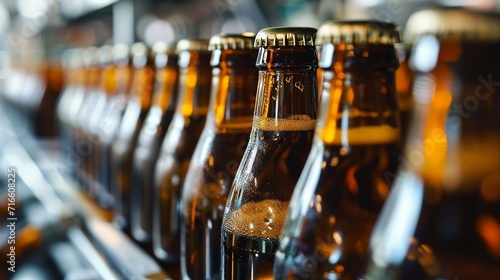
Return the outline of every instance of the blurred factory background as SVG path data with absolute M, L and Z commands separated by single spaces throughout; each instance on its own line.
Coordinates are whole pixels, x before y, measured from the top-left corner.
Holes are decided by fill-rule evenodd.
M 54 106 L 64 85 L 64 78 L 61 58 L 64 51 L 68 49 L 122 43 L 129 45 L 135 42 L 143 42 L 150 46 L 159 41 L 173 43 L 185 38 L 196 37 L 208 38 L 220 32 L 256 32 L 265 27 L 274 26 L 297 26 L 318 27 L 329 19 L 373 19 L 393 22 L 400 26 L 403 34 L 408 16 L 420 8 L 432 6 L 444 6 L 500 12 L 500 0 L 445 0 L 437 1 L 415 0 L 0 0 L 0 91 L 7 103 L 22 104 L 27 107 L 40 105 L 42 95 L 49 106 L 40 106 L 34 118 L 39 121 L 34 128 L 6 120 L 15 118 L 16 111 L 8 111 L 5 106 L 0 108 L 0 168 L 1 195 L 0 212 L 2 227 L 0 234 L 2 263 L 8 251 L 8 244 L 4 244 L 9 234 L 4 224 L 6 220 L 6 171 L 11 165 L 22 166 L 23 172 L 18 174 L 17 196 L 24 199 L 16 205 L 18 210 L 17 215 L 25 217 L 24 224 L 18 223 L 17 271 L 13 275 L 0 270 L 0 279 L 109 279 L 132 278 L 164 279 L 168 278 L 151 257 L 133 243 L 124 235 L 99 220 L 89 222 L 85 233 L 77 226 L 80 222 L 72 213 L 77 212 L 86 217 L 104 215 L 91 203 L 87 203 L 70 191 L 60 171 L 65 167 L 48 159 L 31 138 L 20 144 L 12 140 L 31 133 L 47 142 L 44 146 L 45 152 L 56 148 L 50 140 L 57 136 Z M 31 145 L 33 149 L 28 155 L 25 149 Z M 37 202 L 30 205 L 30 199 Z M 32 93 L 22 95 L 18 92 Z M 67 195 L 61 199 L 61 193 Z
M 208 37 L 219 32 L 256 32 L 264 27 L 285 25 L 318 27 L 323 22 L 330 19 L 374 19 L 391 21 L 399 25 L 404 30 L 406 20 L 411 13 L 419 8 L 429 6 L 461 6 L 473 9 L 500 10 L 500 0 L 443 0 L 439 1 L 407 0 L 268 0 L 146 0 L 1 0 L 0 5 L 0 51 L 1 79 L 7 77 L 10 69 L 19 65 L 34 64 L 44 59 L 58 58 L 64 49 L 77 47 L 98 46 L 105 44 L 144 42 L 149 45 L 159 40 L 171 42 L 190 37 Z

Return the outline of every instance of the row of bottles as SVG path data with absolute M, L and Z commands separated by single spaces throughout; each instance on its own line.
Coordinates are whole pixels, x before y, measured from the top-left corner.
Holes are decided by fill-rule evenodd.
M 68 51 L 66 72 L 67 83 L 57 107 L 64 153 L 74 159 L 74 176 L 85 190 L 100 206 L 113 212 L 113 222 L 165 265 L 180 267 L 184 279 L 474 279 L 490 279 L 499 273 L 500 209 L 500 115 L 500 105 L 495 95 L 500 67 L 497 51 L 500 40 L 499 18 L 494 15 L 452 9 L 420 11 L 410 18 L 405 35 L 412 43 L 404 64 L 404 79 L 396 75 L 400 62 L 397 48 L 401 41 L 398 25 L 379 21 L 327 21 L 318 29 L 302 27 L 268 27 L 255 34 L 218 34 L 209 39 L 185 39 L 172 46 L 159 42 L 150 48 L 141 43 Z M 397 86 L 401 81 L 408 81 L 404 99 L 398 99 Z

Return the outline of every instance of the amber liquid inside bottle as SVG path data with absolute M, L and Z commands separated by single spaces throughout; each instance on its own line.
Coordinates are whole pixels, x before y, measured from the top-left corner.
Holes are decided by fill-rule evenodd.
M 303 168 L 311 147 L 316 121 L 317 99 L 316 88 L 316 73 L 317 59 L 315 47 L 310 46 L 304 47 L 271 47 L 260 49 L 257 64 L 260 72 L 252 131 L 248 145 L 235 178 L 225 211 L 222 229 L 222 278 L 227 279 L 272 279 L 274 256 L 285 219 L 291 194 Z
M 107 112 L 106 111 L 110 109 L 111 100 L 116 92 L 116 68 L 108 62 L 104 65 L 102 65 L 102 71 L 99 89 L 96 90 L 96 101 L 89 113 L 89 118 L 83 128 L 85 133 L 92 144 L 92 148 L 88 156 L 88 160 L 84 162 L 86 164 L 88 192 L 91 197 L 100 205 L 105 206 L 107 203 L 99 199 L 99 194 L 102 190 L 97 181 L 99 170 L 101 167 L 100 157 L 101 159 L 101 144 L 102 132 L 99 126 Z
M 179 263 L 180 251 L 181 197 L 184 180 L 196 146 L 205 124 L 211 88 L 211 68 L 210 63 L 211 53 L 207 51 L 185 51 L 179 55 L 179 101 L 172 121 L 164 138 L 156 165 L 155 174 L 155 189 L 153 221 L 153 249 L 156 257 L 165 264 Z
M 216 62 L 213 58 L 212 63 L 215 67 L 213 71 L 211 106 L 207 117 L 207 121 L 197 146 L 185 180 L 182 200 L 183 204 L 183 224 L 181 240 L 181 267 L 184 278 L 193 279 L 220 279 L 220 264 L 221 228 L 224 209 L 230 188 L 245 150 L 251 130 L 258 76 L 258 70 L 254 67 L 257 54 L 256 50 L 215 50 L 221 53 Z
M 399 130 L 385 126 L 372 127 L 372 129 L 359 136 L 365 139 L 372 139 L 372 143 L 368 142 L 354 143 L 347 147 L 339 143 L 322 145 L 321 148 L 314 147 L 310 155 L 312 164 L 306 165 L 304 172 L 309 175 L 306 185 L 311 186 L 315 184 L 321 186 L 312 202 L 313 207 L 306 213 L 298 232 L 284 235 L 284 248 L 279 250 L 277 254 L 281 264 L 275 271 L 275 279 L 287 279 L 295 277 L 299 279 L 321 279 L 331 277 L 341 277 L 338 279 L 356 279 L 366 267 L 370 235 L 379 212 L 389 191 L 390 185 L 387 181 L 387 175 L 396 172 L 398 165 L 399 147 L 398 143 L 399 135 Z M 388 138 L 375 140 L 373 135 L 389 134 Z M 314 169 L 321 169 L 321 175 L 314 174 Z M 286 257 L 282 260 L 284 253 Z

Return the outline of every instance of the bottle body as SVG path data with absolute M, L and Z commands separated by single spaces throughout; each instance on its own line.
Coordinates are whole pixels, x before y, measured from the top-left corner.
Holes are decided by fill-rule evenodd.
M 259 78 L 254 117 L 250 139 L 234 180 L 225 209 L 222 230 L 221 260 L 222 264 L 221 274 L 223 279 L 271 278 L 274 258 L 292 192 L 304 165 L 310 149 L 316 121 L 317 98 L 316 89 L 316 75 L 317 59 L 315 47 L 311 45 L 301 47 L 291 46 L 260 48 L 257 63 L 259 70 Z
M 325 145 L 319 141 L 315 142 L 301 179 L 297 184 L 296 190 L 301 197 L 293 197 L 291 203 L 301 210 L 290 209 L 289 216 L 277 255 L 274 273 L 276 279 L 286 279 L 293 276 L 299 279 L 321 279 L 331 277 L 339 277 L 343 279 L 357 279 L 366 268 L 370 234 L 387 195 L 389 187 L 386 181 L 387 171 L 393 174 L 397 171 L 399 152 L 399 146 L 397 142 L 399 130 L 388 132 L 395 137 L 378 143 L 344 146 L 340 143 Z M 382 129 L 370 131 L 371 135 L 388 133 Z M 300 207 L 306 202 L 310 202 L 311 208 Z M 301 211 L 300 216 L 293 216 L 292 211 Z
M 96 129 L 99 136 L 99 151 L 94 159 L 94 165 L 96 172 L 96 198 L 100 206 L 107 209 L 113 209 L 116 200 L 113 198 L 111 162 L 112 145 L 118 133 L 126 106 L 130 97 L 130 93 L 132 78 L 132 70 L 128 63 L 128 58 L 122 64 L 118 65 L 116 69 L 117 87 L 116 92 L 109 100 L 108 109 L 104 109 L 101 120 Z

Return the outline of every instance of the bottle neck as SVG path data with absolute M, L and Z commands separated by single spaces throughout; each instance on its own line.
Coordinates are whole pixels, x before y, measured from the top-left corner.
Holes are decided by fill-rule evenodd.
M 280 120 L 299 120 L 310 121 L 316 119 L 318 101 L 316 80 L 317 58 L 315 47 L 300 47 L 260 48 L 257 60 L 257 66 L 259 70 L 259 75 L 257 89 L 257 98 L 254 116 L 258 119 L 274 119 L 277 126 Z
M 209 99 L 210 99 L 211 81 L 212 76 L 211 71 L 212 69 L 210 63 L 211 53 L 207 51 L 200 52 L 194 51 L 185 51 L 180 54 L 179 59 L 179 101 L 175 112 L 185 117 L 189 117 L 194 115 L 203 116 L 207 114 Z
M 134 71 L 131 87 L 131 97 L 134 101 L 139 103 L 142 109 L 146 109 L 150 107 L 152 98 L 153 87 L 155 72 L 153 68 L 148 63 L 146 66 L 139 68 L 135 68 Z
M 133 79 L 132 76 L 133 75 L 131 66 L 125 65 L 127 66 L 121 66 L 116 68 L 116 96 L 122 96 L 120 97 L 129 96 L 130 91 L 132 82 Z
M 175 109 L 175 104 L 177 100 L 178 82 L 179 70 L 177 66 L 177 57 L 170 56 L 167 63 L 163 68 L 157 68 L 154 98 L 153 105 L 158 107 L 164 112 Z
M 321 65 L 324 69 L 321 115 L 317 127 L 317 134 L 324 143 L 332 145 L 377 144 L 396 143 L 400 138 L 400 130 L 398 107 L 395 80 L 395 71 L 399 65 L 393 45 L 372 45 L 358 46 L 339 44 L 331 48 L 327 46 L 323 48 Z
M 209 111 L 207 117 L 207 125 L 214 125 L 219 131 L 234 130 L 248 130 L 252 127 L 252 122 L 258 78 L 258 71 L 255 66 L 255 62 L 257 57 L 257 50 L 215 50 L 212 59 L 212 90 Z
M 117 88 L 117 84 L 116 69 L 114 66 L 107 66 L 103 71 L 102 75 L 101 84 L 101 88 L 106 95 L 109 96 L 113 96 L 116 92 Z
M 96 89 L 99 85 L 101 73 L 101 69 L 100 69 L 97 67 L 90 67 L 92 68 L 88 68 L 86 72 L 87 77 L 86 84 L 87 90 L 92 90 Z

